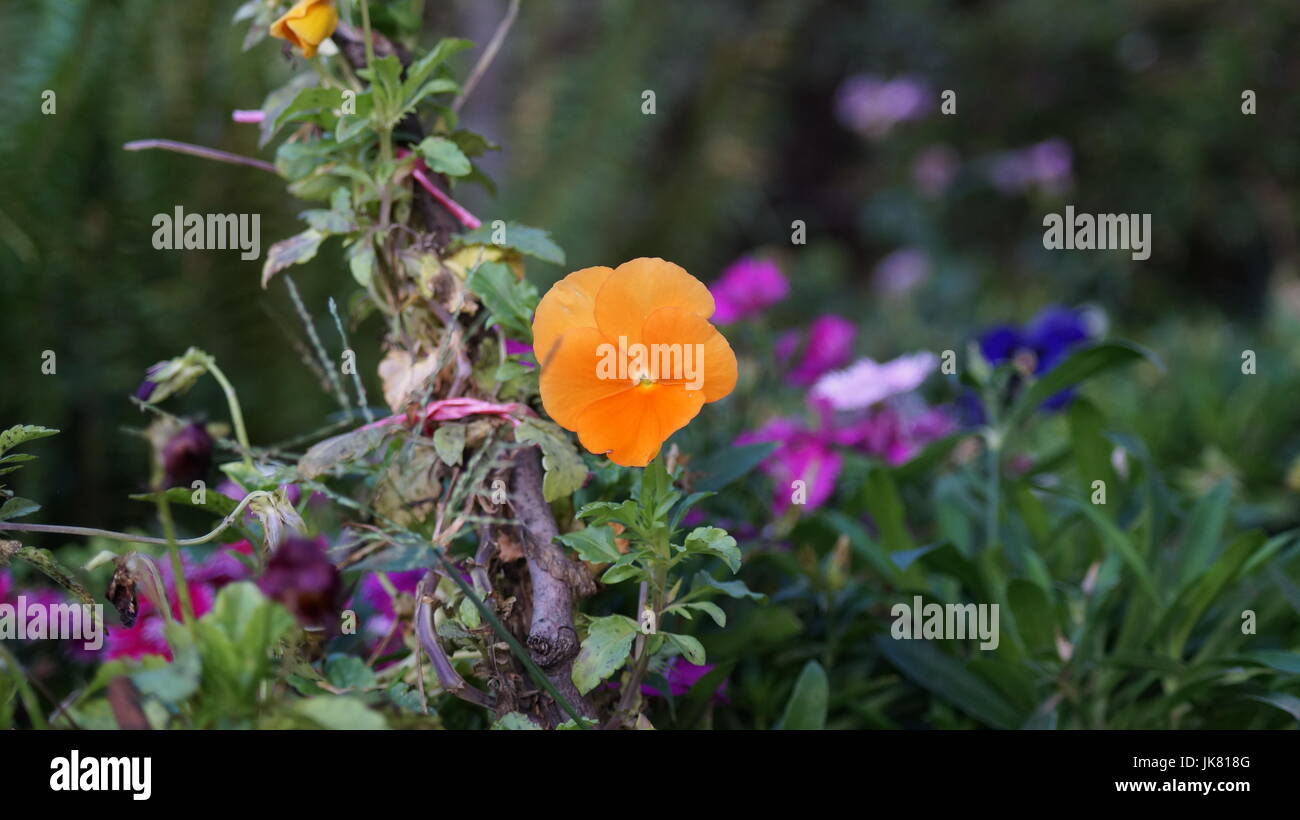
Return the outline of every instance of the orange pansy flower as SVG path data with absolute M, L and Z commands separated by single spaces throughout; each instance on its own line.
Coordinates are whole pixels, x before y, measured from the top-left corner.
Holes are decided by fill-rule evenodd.
M 269 33 L 274 37 L 286 40 L 301 50 L 307 58 L 315 56 L 319 44 L 331 36 L 338 24 L 338 13 L 331 0 L 300 0 L 292 8 L 272 24 Z
M 541 366 L 540 391 L 544 408 L 558 424 L 577 433 L 582 444 L 592 453 L 605 453 L 618 465 L 643 467 L 655 457 L 665 440 L 697 415 L 703 404 L 719 400 L 732 392 L 738 376 L 735 356 L 726 340 L 708 320 L 716 305 L 707 287 L 679 266 L 657 258 L 637 258 L 616 268 L 592 267 L 573 272 L 552 287 L 540 301 L 533 321 L 534 349 Z

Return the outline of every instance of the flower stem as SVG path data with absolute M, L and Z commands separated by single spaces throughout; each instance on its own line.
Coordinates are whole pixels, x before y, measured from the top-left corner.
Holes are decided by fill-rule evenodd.
M 176 540 L 174 523 L 165 491 L 159 491 L 156 496 L 159 513 L 161 519 L 171 561 L 175 586 L 181 609 L 182 618 L 187 626 L 193 623 L 195 616 L 188 586 L 184 573 L 179 547 Z M 160 608 L 167 607 L 166 600 L 159 603 Z
M 205 365 L 210 374 L 218 381 L 226 397 L 235 431 L 237 440 L 241 447 L 244 462 L 247 466 L 252 467 L 251 449 L 240 404 L 233 386 L 211 356 L 208 356 Z

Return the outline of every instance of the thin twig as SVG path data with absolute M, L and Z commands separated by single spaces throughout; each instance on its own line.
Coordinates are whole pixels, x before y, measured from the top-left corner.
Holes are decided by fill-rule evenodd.
M 166 150 L 232 164 L 248 166 L 279 175 L 279 172 L 273 164 L 265 161 L 219 150 L 177 141 L 161 139 L 149 139 L 129 142 L 123 145 L 124 150 L 133 151 L 152 149 Z
M 353 380 L 361 410 L 368 424 L 375 421 L 373 413 L 369 406 L 366 392 L 354 360 L 352 371 Z M 337 331 L 340 336 L 342 345 L 346 351 L 350 349 L 348 338 L 338 312 L 335 300 L 331 296 L 328 303 L 330 312 L 334 319 Z
M 322 368 L 328 377 L 329 381 L 335 392 L 335 397 L 343 410 L 347 411 L 351 410 L 351 404 L 338 375 L 326 352 L 309 313 L 292 278 L 287 274 L 282 277 L 286 284 L 293 303 L 306 329 L 309 338 L 314 348 Z
M 511 0 L 505 16 L 498 26 L 472 70 L 465 83 L 461 93 L 455 100 L 452 105 L 453 112 L 458 112 L 492 63 L 515 19 L 519 10 L 520 0 Z
M 21 524 L 10 522 L 0 522 L 0 530 L 55 533 L 91 537 L 102 537 L 123 542 L 168 545 L 167 539 L 149 536 L 143 536 L 95 528 L 57 525 Z M 178 546 L 191 546 L 203 544 L 212 540 L 236 521 L 249 503 L 259 498 L 271 496 L 271 491 L 254 491 L 245 496 L 231 513 L 213 530 L 205 535 L 189 539 L 180 539 L 173 542 Z

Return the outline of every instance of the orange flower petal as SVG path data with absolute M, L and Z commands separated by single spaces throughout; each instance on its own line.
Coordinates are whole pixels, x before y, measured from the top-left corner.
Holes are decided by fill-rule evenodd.
M 599 331 L 590 327 L 571 328 L 552 348 L 543 365 L 539 382 L 541 398 L 547 411 L 556 422 L 567 429 L 577 431 L 578 420 L 591 404 L 634 388 L 628 379 L 602 379 L 600 370 L 601 346 L 608 342 Z
M 626 337 L 629 344 L 641 341 L 642 327 L 647 317 L 661 307 L 677 307 L 697 314 L 707 320 L 715 310 L 714 299 L 706 286 L 679 266 L 658 258 L 638 258 L 620 265 L 604 283 L 596 296 L 594 310 L 596 326 L 610 339 L 616 342 L 620 336 Z
M 717 401 L 729 394 L 734 389 L 737 379 L 737 364 L 735 355 L 725 337 L 703 317 L 678 307 L 665 307 L 654 311 L 646 320 L 642 329 L 642 343 L 648 346 L 659 344 L 669 346 L 661 349 L 659 381 L 685 385 L 690 384 L 698 385 L 706 403 Z M 661 354 L 666 349 L 670 355 L 666 357 Z
M 703 404 L 703 394 L 677 385 L 656 384 L 630 388 L 592 404 L 578 417 L 576 427 L 581 443 L 592 453 L 607 452 L 610 460 L 622 466 L 644 467 L 656 456 L 666 439 L 690 422 L 699 412 Z
M 532 327 L 534 337 L 533 344 L 536 357 L 545 369 L 549 358 L 555 353 L 553 349 L 567 331 L 577 328 L 597 328 L 594 313 L 594 304 L 597 292 L 615 270 L 608 267 L 591 267 L 573 272 L 555 284 L 540 301 L 536 310 Z
M 275 37 L 287 40 L 292 45 L 302 50 L 305 56 L 309 58 L 315 56 L 318 46 L 334 32 L 338 22 L 338 13 L 331 0 L 301 0 L 282 16 L 272 23 L 269 33 Z

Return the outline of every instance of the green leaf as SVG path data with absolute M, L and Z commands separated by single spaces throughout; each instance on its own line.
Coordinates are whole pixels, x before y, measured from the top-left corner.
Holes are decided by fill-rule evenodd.
M 268 250 L 262 273 L 262 287 L 266 288 L 271 278 L 280 271 L 293 265 L 304 263 L 314 258 L 322 241 L 327 237 L 313 227 L 287 239 L 274 243 Z
M 699 601 L 680 605 L 688 609 L 693 609 L 705 612 L 712 618 L 718 627 L 725 628 L 726 624 L 726 616 L 724 611 L 716 604 L 710 601 Z
M 513 222 L 507 222 L 502 226 L 489 223 L 460 236 L 460 246 L 483 245 L 511 248 L 521 253 L 552 264 L 561 265 L 565 264 L 565 253 L 551 238 L 547 231 Z
M 882 467 L 877 467 L 871 470 L 864 490 L 867 506 L 880 532 L 881 540 L 889 552 L 915 549 L 916 545 L 906 527 L 903 505 L 894 481 L 888 470 Z
M 538 301 L 537 289 L 528 281 L 518 279 L 509 266 L 498 262 L 484 262 L 476 267 L 470 274 L 467 280 L 468 287 L 483 303 L 491 315 L 490 321 L 499 324 L 509 337 L 532 343 L 531 320 Z
M 1110 519 L 1097 511 L 1094 505 L 1067 497 L 1066 501 L 1080 510 L 1097 531 L 1108 550 L 1118 555 L 1138 579 L 1141 585 L 1152 601 L 1160 601 L 1160 595 L 1149 571 L 1128 535 L 1117 527 Z
M 693 483 L 693 489 L 699 492 L 715 492 L 754 470 L 776 450 L 778 442 L 763 442 L 760 443 L 724 448 L 700 461 L 693 471 L 698 471 L 702 476 Z
M 557 540 L 576 551 L 582 560 L 597 563 L 611 563 L 619 561 L 622 556 L 614 542 L 614 532 L 607 526 L 591 526 L 584 529 L 558 536 Z
M 1015 728 L 1023 722 L 1021 714 L 980 678 L 967 670 L 961 662 L 922 640 L 897 640 L 881 634 L 875 640 L 877 646 L 893 665 L 916 684 L 930 691 L 988 726 L 1006 729 Z
M 1008 602 L 1015 617 L 1016 626 L 1027 647 L 1031 650 L 1041 652 L 1052 651 L 1054 647 L 1055 619 L 1051 606 L 1046 594 L 1037 584 L 1021 579 L 1013 579 L 1007 587 Z
M 1271 705 L 1289 714 L 1298 721 L 1300 721 L 1300 697 L 1282 693 L 1274 693 L 1262 695 L 1251 696 L 1251 699 Z
M 542 448 L 544 469 L 543 492 L 545 500 L 549 502 L 571 495 L 585 483 L 588 471 L 585 463 L 575 449 L 562 428 L 552 422 L 540 418 L 526 417 L 515 430 L 516 441 L 538 445 Z
M 15 496 L 7 500 L 0 508 L 0 521 L 12 519 L 27 515 L 40 509 L 41 505 L 31 500 L 24 498 Z
M 801 671 L 785 709 L 779 725 L 782 730 L 824 730 L 827 717 L 829 694 L 829 683 L 825 670 L 816 660 L 809 660 Z
M 408 66 L 404 89 L 409 106 L 419 101 L 418 96 L 435 69 L 451 57 L 460 52 L 473 47 L 472 41 L 454 38 L 443 38 L 429 52 Z
M 1063 390 L 1074 386 L 1096 375 L 1145 359 L 1161 367 L 1158 357 L 1141 347 L 1123 342 L 1104 342 L 1075 352 L 1032 384 L 1017 401 L 1007 419 L 1007 427 L 1013 428 L 1051 397 Z
M 700 571 L 694 577 L 691 591 L 688 597 L 693 598 L 722 594 L 734 599 L 748 599 L 762 602 L 767 597 L 762 594 L 750 590 L 743 581 L 737 580 L 725 582 L 716 580 L 706 572 Z
M 432 171 L 457 177 L 464 176 L 471 172 L 471 161 L 466 157 L 457 144 L 449 139 L 442 137 L 430 136 L 420 142 L 417 149 Z
M 585 694 L 620 668 L 626 661 L 638 629 L 637 622 L 621 614 L 592 619 L 588 631 L 572 669 L 572 679 L 581 694 Z
M 501 717 L 491 725 L 490 730 L 541 730 L 542 727 L 535 723 L 531 718 L 524 714 L 519 712 L 510 712 Z
M 447 466 L 456 466 L 461 465 L 466 441 L 466 425 L 462 423 L 444 422 L 438 426 L 433 435 L 433 443 L 438 456 Z
M 23 443 L 57 434 L 60 430 L 34 425 L 17 425 L 0 432 L 0 456 L 8 450 Z
M 225 495 L 210 488 L 206 488 L 203 493 L 203 503 L 199 504 L 195 503 L 194 495 L 196 491 L 185 487 L 176 487 L 167 490 L 164 494 L 168 503 L 179 504 L 204 509 L 222 518 L 232 513 L 237 505 L 236 501 Z M 130 495 L 129 499 L 154 504 L 158 503 L 155 493 L 140 493 Z
M 335 730 L 380 730 L 389 728 L 383 715 L 371 709 L 361 699 L 351 696 L 319 695 L 303 700 L 295 705 L 295 713 L 324 729 Z
M 1276 670 L 1293 675 L 1300 675 L 1300 653 L 1281 650 L 1260 650 L 1246 653 L 1246 659 L 1264 665 Z
M 326 658 L 324 673 L 325 678 L 333 687 L 341 689 L 362 689 L 376 686 L 376 678 L 374 672 L 361 658 L 341 653 L 333 653 Z
M 663 633 L 668 640 L 676 646 L 686 660 L 695 665 L 701 666 L 706 664 L 706 654 L 705 649 L 698 639 L 688 635 L 669 633 Z
M 1231 482 L 1225 479 L 1218 484 L 1197 502 L 1187 522 L 1182 535 L 1182 546 L 1179 556 L 1180 569 L 1178 583 L 1180 588 L 1202 575 L 1212 561 L 1214 551 L 1219 544 L 1228 518 L 1228 512 L 1231 499 Z
M 713 555 L 722 559 L 734 573 L 738 572 L 741 564 L 741 552 L 735 539 L 724 530 L 716 527 L 702 526 L 694 529 L 687 537 L 684 543 L 686 553 L 704 553 Z
M 275 133 L 286 123 L 293 119 L 298 119 L 298 115 L 306 111 L 312 111 L 320 109 L 333 109 L 339 107 L 343 101 L 342 91 L 334 88 L 312 87 L 299 91 L 291 103 L 283 108 L 275 118 L 270 132 Z
M 131 674 L 131 680 L 143 695 L 157 698 L 174 706 L 180 704 L 197 691 L 200 685 L 202 666 L 201 658 L 188 629 L 178 623 L 168 623 L 164 629 L 167 642 L 173 653 L 173 661 L 165 664 L 144 666 Z

